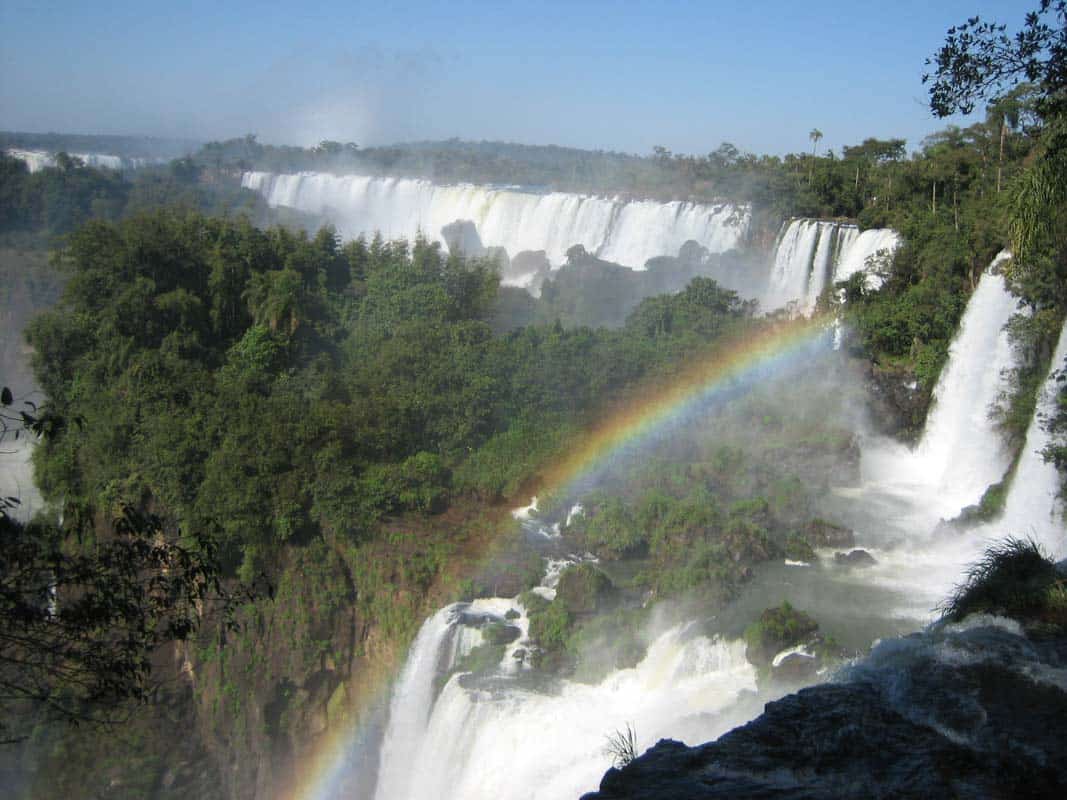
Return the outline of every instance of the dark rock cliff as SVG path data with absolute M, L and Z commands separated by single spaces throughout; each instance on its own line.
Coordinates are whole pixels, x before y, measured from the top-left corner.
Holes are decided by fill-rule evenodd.
M 1067 639 L 1028 638 L 1010 622 L 988 618 L 880 643 L 866 659 L 844 670 L 837 682 L 813 687 L 768 704 L 760 717 L 713 742 L 693 747 L 665 739 L 623 768 L 608 770 L 597 792 L 585 795 L 584 800 L 672 800 L 770 798 L 815 800 L 849 798 L 1067 798 Z

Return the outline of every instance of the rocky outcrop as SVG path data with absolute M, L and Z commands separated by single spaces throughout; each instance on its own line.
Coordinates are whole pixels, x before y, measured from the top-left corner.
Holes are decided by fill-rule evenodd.
M 836 548 L 851 548 L 855 543 L 855 538 L 852 530 L 821 519 L 813 519 L 807 523 L 801 531 L 801 535 L 812 547 L 819 548 L 831 547 Z
M 862 361 L 861 365 L 872 409 L 871 419 L 881 433 L 905 440 L 917 440 L 922 432 L 931 398 L 931 390 L 922 386 L 912 370 L 905 367 L 893 367 Z
M 860 549 L 855 549 L 845 552 L 835 552 L 834 557 L 834 562 L 836 565 L 848 568 L 863 568 L 876 565 L 877 561 L 867 551 Z
M 665 739 L 623 768 L 608 770 L 598 792 L 585 795 L 584 800 L 672 800 L 768 798 L 816 800 L 824 798 L 1067 798 L 1067 639 L 1032 641 L 1007 620 L 974 618 L 967 624 L 883 642 L 864 661 L 848 669 L 836 683 L 813 687 L 768 704 L 763 715 L 714 742 L 694 747 Z

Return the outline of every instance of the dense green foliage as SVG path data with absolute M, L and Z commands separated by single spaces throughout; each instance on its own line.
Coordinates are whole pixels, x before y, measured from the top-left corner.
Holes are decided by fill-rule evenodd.
M 456 493 L 495 497 L 513 490 L 563 444 L 560 437 L 632 382 L 751 322 L 743 303 L 705 278 L 667 302 L 677 322 L 670 331 L 637 329 L 615 332 L 547 326 L 495 336 L 487 320 L 498 282 L 490 264 L 443 256 L 437 245 L 355 241 L 342 247 L 328 228 L 312 238 L 183 211 L 137 217 L 118 225 L 94 221 L 70 237 L 67 290 L 56 311 L 38 318 L 30 328 L 38 377 L 52 409 L 85 417 L 85 433 L 49 441 L 38 459 L 38 479 L 45 494 L 88 509 L 153 500 L 185 524 L 217 532 L 236 557 L 252 545 L 263 553 L 286 541 L 304 541 L 323 529 L 359 538 L 382 516 L 404 511 L 439 512 Z
M 1067 249 L 1062 232 L 1067 213 L 1067 4 L 1059 0 L 1040 0 L 1037 9 L 1027 14 L 1020 29 L 1009 37 L 1006 25 L 974 17 L 948 30 L 945 42 L 934 57 L 926 62 L 935 69 L 923 79 L 930 82 L 930 109 L 941 118 L 958 111 L 970 112 L 980 100 L 990 101 L 990 109 L 1001 116 L 1001 154 L 1008 126 L 1014 127 L 1024 118 L 1029 121 L 1029 153 L 1016 179 L 1010 184 L 1005 209 L 1015 257 L 1007 270 L 1020 296 L 1035 310 L 1035 322 L 1024 331 L 1032 338 L 1048 346 L 1067 310 Z M 1056 396 L 1056 408 L 1048 423 L 1054 438 L 1043 454 L 1062 470 L 1067 462 L 1067 387 L 1066 383 Z M 1036 384 L 1045 364 L 1024 366 L 1019 376 L 1019 384 Z M 1009 427 L 1029 406 L 1024 395 L 1010 401 L 1007 417 Z M 1051 364 L 1051 370 L 1060 371 L 1064 365 Z
M 201 182 L 198 168 L 188 159 L 176 160 L 165 166 L 141 169 L 129 174 L 110 170 L 87 167 L 77 158 L 62 152 L 57 156 L 57 165 L 31 173 L 25 162 L 0 151 L 0 237 L 34 241 L 66 234 L 93 219 L 114 220 L 167 205 L 178 205 L 215 214 L 224 213 L 234 209 L 263 213 L 262 202 L 254 194 L 230 185 L 213 185 Z

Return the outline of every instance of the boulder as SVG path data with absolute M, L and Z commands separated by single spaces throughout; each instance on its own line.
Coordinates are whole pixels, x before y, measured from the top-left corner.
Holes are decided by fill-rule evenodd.
M 476 227 L 471 220 L 457 220 L 442 227 L 441 233 L 450 252 L 457 253 L 470 257 L 480 257 L 485 255 L 486 251 Z
M 850 568 L 863 568 L 875 565 L 877 562 L 867 551 L 860 549 L 855 549 L 848 552 L 835 552 L 834 557 L 835 564 Z
M 521 630 L 516 626 L 504 624 L 500 622 L 493 622 L 482 628 L 482 635 L 485 642 L 496 645 L 507 645 L 517 640 L 521 635 Z
M 557 599 L 570 614 L 591 614 L 604 610 L 614 603 L 615 590 L 610 578 L 593 564 L 583 563 L 567 567 L 561 574 L 557 586 Z
M 771 672 L 772 678 L 785 683 L 808 683 L 815 677 L 820 667 L 820 659 L 815 655 L 802 651 L 793 651 L 785 654 L 780 658 L 776 657 L 772 663 Z
M 781 606 L 766 609 L 761 614 L 758 620 L 745 630 L 746 650 L 746 658 L 755 666 L 763 668 L 770 667 L 775 656 L 785 650 L 812 642 L 818 634 L 819 625 L 812 617 L 800 610 L 796 609 L 788 602 L 783 602 Z
M 838 548 L 853 547 L 855 543 L 854 532 L 849 529 L 822 519 L 813 519 L 804 526 L 799 534 L 814 548 Z

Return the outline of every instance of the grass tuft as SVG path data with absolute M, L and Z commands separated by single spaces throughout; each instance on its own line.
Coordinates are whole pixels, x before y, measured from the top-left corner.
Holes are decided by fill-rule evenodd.
M 987 613 L 1007 616 L 1029 623 L 1039 622 L 1067 627 L 1067 588 L 1053 563 L 1034 540 L 1010 537 L 987 548 L 982 558 L 970 567 L 965 580 L 942 605 L 943 616 L 952 621 L 959 621 L 970 614 Z

